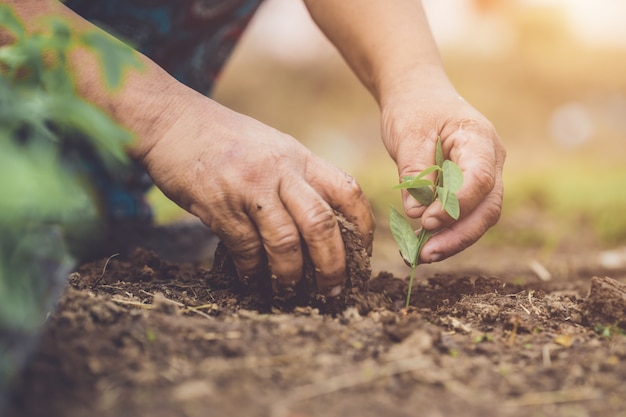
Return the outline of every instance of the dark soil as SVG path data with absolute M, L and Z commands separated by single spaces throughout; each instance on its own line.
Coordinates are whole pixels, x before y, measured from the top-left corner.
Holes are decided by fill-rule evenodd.
M 515 274 L 497 276 L 463 271 L 433 275 L 417 282 L 409 309 L 402 309 L 408 281 L 383 271 L 372 276 L 367 256 L 349 265 L 352 279 L 340 299 L 331 302 L 315 293 L 310 278 L 295 298 L 274 299 L 264 286 L 241 282 L 229 273 L 228 258 L 219 252 L 213 269 L 205 265 L 166 261 L 151 251 L 141 249 L 126 255 L 84 264 L 73 274 L 57 311 L 49 318 L 40 345 L 11 396 L 7 416 L 33 417 L 220 416 L 303 417 L 324 416 L 501 416 L 626 417 L 626 294 L 623 269 L 612 271 L 617 279 L 605 278 L 602 269 L 587 265 L 571 269 L 563 277 L 551 280 L 522 280 Z

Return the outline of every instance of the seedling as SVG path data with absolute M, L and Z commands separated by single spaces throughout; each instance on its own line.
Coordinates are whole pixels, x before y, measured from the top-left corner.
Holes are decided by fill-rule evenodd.
M 438 199 L 442 207 L 453 219 L 458 220 L 460 213 L 460 207 L 456 193 L 461 187 L 463 183 L 463 175 L 461 169 L 451 160 L 444 160 L 441 142 L 439 137 L 436 146 L 435 164 L 427 168 L 416 176 L 405 176 L 400 184 L 393 189 L 406 189 L 410 195 L 423 205 L 428 206 Z M 393 236 L 397 243 L 404 261 L 411 267 L 410 277 L 405 306 L 409 306 L 415 271 L 419 261 L 419 256 L 422 249 L 433 233 L 422 228 L 417 235 L 409 223 L 395 208 L 390 207 L 390 226 Z M 427 175 L 435 173 L 435 180 L 427 179 Z
M 624 329 L 620 328 L 618 322 L 613 324 L 596 324 L 594 327 L 594 331 L 598 334 L 603 338 L 610 339 L 617 335 L 626 336 L 626 332 Z

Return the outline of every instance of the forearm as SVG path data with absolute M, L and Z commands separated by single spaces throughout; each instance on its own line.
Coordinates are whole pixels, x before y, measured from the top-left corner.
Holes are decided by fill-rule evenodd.
M 386 96 L 401 88 L 407 82 L 428 85 L 437 84 L 451 86 L 444 71 L 437 47 L 432 36 L 421 2 L 417 0 L 304 0 L 313 19 L 326 35 L 342 54 L 352 69 L 381 105 L 384 103 Z
M 133 132 L 137 139 L 129 150 L 133 156 L 142 157 L 152 145 L 175 122 L 182 111 L 183 96 L 195 96 L 194 92 L 184 87 L 149 59 L 137 53 L 143 64 L 143 70 L 128 69 L 125 74 L 123 85 L 119 89 L 113 90 L 105 86 L 100 65 L 95 54 L 83 47 L 76 47 L 71 52 L 69 58 L 69 67 L 75 80 L 78 94 L 101 108 L 114 118 L 118 123 Z M 55 0 L 9 0 L 2 2 L 10 5 L 25 25 L 28 31 L 47 31 L 45 17 L 59 17 L 65 20 L 74 31 L 81 32 L 101 30 L 71 11 L 61 3 Z M 11 37 L 0 33 L 0 44 L 10 42 Z

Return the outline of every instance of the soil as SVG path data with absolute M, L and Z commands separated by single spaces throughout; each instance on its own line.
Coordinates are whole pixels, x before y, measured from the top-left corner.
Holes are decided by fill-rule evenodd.
M 341 297 L 331 300 L 315 291 L 310 274 L 293 297 L 273 297 L 269 278 L 258 286 L 234 278 L 228 257 L 218 246 L 214 265 L 171 261 L 141 247 L 126 256 L 106 258 L 82 265 L 70 276 L 66 292 L 47 323 L 38 348 L 11 395 L 6 415 L 12 417 L 144 416 L 157 417 L 212 415 L 278 417 L 350 416 L 530 416 L 607 417 L 626 416 L 626 266 L 608 269 L 592 262 L 572 264 L 566 272 L 551 277 L 538 270 L 533 278 L 523 277 L 513 267 L 520 258 L 518 252 L 498 253 L 489 248 L 483 256 L 510 263 L 510 269 L 496 275 L 461 267 L 423 277 L 416 282 L 410 307 L 403 309 L 408 279 L 385 272 L 374 273 L 357 236 L 344 227 L 351 279 Z

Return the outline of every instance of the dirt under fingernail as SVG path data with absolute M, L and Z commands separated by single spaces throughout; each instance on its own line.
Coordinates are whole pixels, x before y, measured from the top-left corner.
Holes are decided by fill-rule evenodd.
M 337 286 L 330 288 L 330 290 L 328 292 L 328 296 L 331 297 L 336 297 L 340 295 L 342 290 L 342 285 L 337 285 Z

